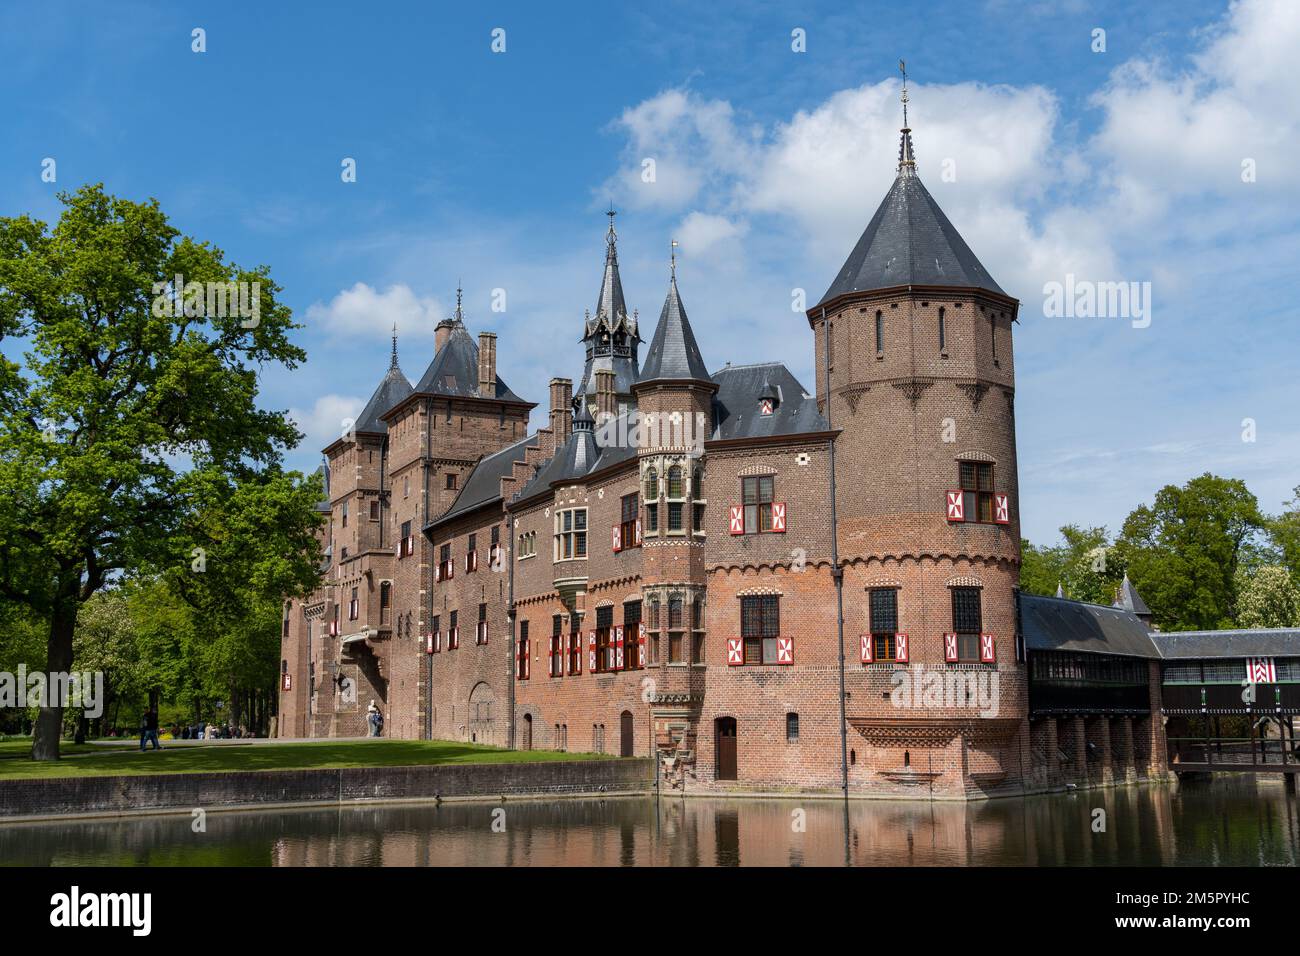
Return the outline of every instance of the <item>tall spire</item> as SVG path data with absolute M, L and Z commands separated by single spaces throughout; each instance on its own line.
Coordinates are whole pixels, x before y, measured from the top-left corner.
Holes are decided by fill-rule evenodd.
M 915 175 L 915 161 L 911 136 L 911 130 L 908 123 L 907 108 L 909 100 L 905 62 L 900 59 L 899 68 L 903 78 L 903 84 L 900 96 L 903 112 L 903 126 L 900 131 L 901 137 L 900 141 L 898 175 L 909 176 Z
M 640 340 L 635 313 L 629 316 L 619 272 L 615 218 L 617 213 L 611 202 L 607 213 L 606 252 L 601 284 L 596 309 L 585 314 L 582 339 L 586 352 L 583 376 L 574 396 L 575 405 L 590 395 L 594 396 L 594 372 L 599 369 L 610 369 L 616 373 L 615 391 L 621 400 L 630 401 L 632 384 L 638 380 L 638 347 Z
M 399 367 L 398 362 L 397 339 L 397 324 L 395 321 L 392 328 L 392 337 L 391 356 L 390 369 L 396 369 Z
M 672 253 L 672 273 L 668 292 L 659 321 L 642 367 L 640 381 L 661 380 L 690 380 L 711 383 L 705 363 L 699 349 L 678 290 L 675 274 L 675 247 Z

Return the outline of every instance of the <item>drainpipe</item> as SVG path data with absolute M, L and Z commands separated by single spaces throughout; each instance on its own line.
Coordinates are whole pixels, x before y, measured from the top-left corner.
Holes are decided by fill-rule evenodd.
M 842 790 L 846 800 L 848 793 L 847 723 L 846 716 L 845 659 L 843 605 L 843 570 L 839 562 L 836 489 L 835 444 L 833 436 L 829 442 L 829 465 L 832 574 L 836 586 L 839 671 L 839 704 L 841 744 Z M 826 380 L 826 395 L 825 412 L 829 431 L 831 429 L 831 405 L 829 345 L 830 339 L 830 326 L 822 306 L 824 375 Z
M 505 539 L 502 543 L 503 559 L 508 561 L 508 593 L 507 598 L 508 646 L 507 651 L 509 680 L 508 685 L 508 735 L 507 748 L 513 750 L 516 746 L 516 672 L 515 657 L 517 653 L 516 616 L 514 605 L 514 585 L 515 563 L 512 544 L 514 538 L 512 515 L 507 501 L 504 508 L 505 516 Z
M 432 453 L 432 438 L 431 434 L 433 410 L 432 402 L 426 398 L 424 404 L 426 411 L 426 429 L 422 467 L 423 477 L 422 506 L 421 524 L 427 526 L 429 519 L 429 463 Z M 426 692 L 424 725 L 425 739 L 432 739 L 433 661 L 432 656 L 426 652 Z M 433 573 L 431 566 L 428 571 L 424 617 L 419 628 L 419 634 L 423 635 L 431 623 L 434 601 Z M 426 544 L 421 549 L 422 553 L 432 547 L 424 527 L 420 528 L 420 536 L 425 539 Z M 420 568 L 421 584 L 426 583 L 426 569 L 423 562 Z

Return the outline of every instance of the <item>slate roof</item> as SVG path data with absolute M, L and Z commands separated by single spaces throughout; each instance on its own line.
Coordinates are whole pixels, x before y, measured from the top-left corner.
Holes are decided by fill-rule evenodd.
M 387 427 L 381 416 L 411 394 L 413 389 L 400 367 L 393 363 L 378 387 L 357 418 L 354 431 L 358 433 L 377 434 L 385 434 Z
M 911 285 L 975 287 L 1006 295 L 983 266 L 916 175 L 905 166 L 901 166 L 897 177 L 839 272 L 821 299 L 821 304 L 851 292 Z
M 1150 610 L 1125 573 L 1114 606 L 1130 611 L 1137 615 L 1151 616 Z
M 443 514 L 427 524 L 426 528 L 444 523 L 500 498 L 500 479 L 512 474 L 514 462 L 524 460 L 527 447 L 538 445 L 538 436 L 533 434 L 491 455 L 486 456 L 479 460 L 466 480 L 451 507 Z
M 414 389 L 414 393 L 438 395 L 452 397 L 479 397 L 478 386 L 478 346 L 462 323 L 456 322 L 452 326 L 448 340 L 436 354 Z M 529 404 L 510 390 L 498 375 L 495 382 L 495 391 L 492 397 L 496 400 Z
M 713 402 L 714 428 L 711 440 L 755 438 L 829 430 L 829 424 L 818 409 L 816 399 L 805 392 L 804 388 L 783 364 L 774 362 L 753 365 L 727 366 L 714 373 L 712 379 L 719 387 Z M 760 415 L 760 398 L 774 394 L 778 401 L 772 416 Z
M 1206 631 L 1160 632 L 1152 634 L 1152 639 L 1165 659 L 1227 658 L 1240 657 L 1300 657 L 1300 628 L 1279 628 Z
M 640 372 L 640 381 L 661 380 L 684 380 L 711 381 L 697 344 L 678 290 L 674 274 L 661 313 L 660 318 Z
M 1019 598 L 1022 633 L 1028 650 L 1084 652 L 1147 658 L 1160 658 L 1160 653 L 1145 625 L 1132 613 L 1122 609 L 1057 598 L 1021 593 Z

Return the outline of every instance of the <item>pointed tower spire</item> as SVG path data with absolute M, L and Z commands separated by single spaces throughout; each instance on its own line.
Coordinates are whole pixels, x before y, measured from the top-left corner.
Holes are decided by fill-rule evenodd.
M 397 369 L 399 366 L 398 362 L 397 335 L 398 327 L 395 321 L 392 328 L 392 335 L 391 356 L 390 369 Z
M 1058 586 L 1056 590 L 1055 597 L 1058 598 L 1064 598 L 1065 596 L 1062 585 L 1059 581 Z
M 712 384 L 680 296 L 675 275 L 675 242 L 672 253 L 670 285 L 663 308 L 641 372 L 641 382 L 657 379 L 664 380 L 693 380 Z
M 903 78 L 903 84 L 900 96 L 903 112 L 903 126 L 900 131 L 901 138 L 900 143 L 898 172 L 900 176 L 915 176 L 915 161 L 907 112 L 909 97 L 905 61 L 900 59 L 899 68 Z
M 608 218 L 605 259 L 596 311 L 585 313 L 582 340 L 586 351 L 584 372 L 574 398 L 575 405 L 582 400 L 594 400 L 596 370 L 609 369 L 615 373 L 615 391 L 621 406 L 631 401 L 631 387 L 638 379 L 638 347 L 641 341 L 635 319 L 630 317 L 626 305 L 619 270 L 615 221 L 617 213 L 611 202 L 606 214 Z

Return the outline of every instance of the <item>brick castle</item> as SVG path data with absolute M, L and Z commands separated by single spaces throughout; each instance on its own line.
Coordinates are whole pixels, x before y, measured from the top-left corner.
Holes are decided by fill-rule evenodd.
M 701 353 L 673 272 L 648 346 L 624 299 L 612 211 L 598 303 L 582 327 L 586 358 L 577 390 L 568 378 L 551 379 L 547 426 L 527 432 L 532 403 L 514 393 L 498 376 L 496 335 L 470 336 L 462 306 L 437 327 L 435 354 L 414 387 L 393 361 L 350 433 L 328 446 L 324 584 L 308 600 L 286 603 L 278 733 L 286 737 L 361 736 L 371 700 L 385 714 L 385 736 L 472 741 L 511 747 L 658 756 L 667 782 L 694 790 L 837 790 L 845 765 L 851 793 L 973 796 L 1024 791 L 1034 762 L 1024 645 L 1016 638 L 1019 537 L 1012 332 L 1019 304 L 998 286 L 921 183 L 905 127 L 896 179 L 825 294 L 806 314 L 817 373 L 812 394 L 779 362 L 734 367 Z M 841 606 L 846 740 L 840 737 Z

